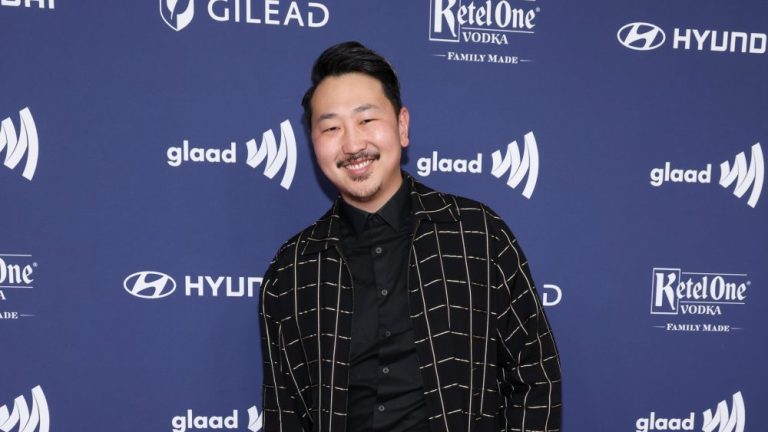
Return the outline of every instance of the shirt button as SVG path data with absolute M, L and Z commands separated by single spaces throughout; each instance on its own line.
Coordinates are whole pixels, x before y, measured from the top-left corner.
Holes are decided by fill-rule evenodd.
M 382 412 L 386 410 L 384 409 L 386 409 L 384 405 L 378 405 L 378 407 L 377 408 L 379 412 Z
M 382 371 L 384 374 L 388 374 L 390 371 L 390 369 L 388 367 L 384 367 L 383 369 L 382 367 Z
M 387 330 L 384 333 L 385 337 L 390 337 L 391 335 L 391 331 Z
M 375 253 L 377 254 L 381 254 L 383 250 L 381 247 L 376 247 L 375 249 Z
M 382 288 L 381 293 L 382 296 L 386 296 L 388 294 L 388 290 L 387 289 L 383 289 Z

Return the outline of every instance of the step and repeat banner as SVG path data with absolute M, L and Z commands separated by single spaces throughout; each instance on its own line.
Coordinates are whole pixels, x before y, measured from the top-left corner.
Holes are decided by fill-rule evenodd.
M 616 1 L 488 0 L 349 1 L 331 0 L 156 0 L 130 1 L 0 0 L 0 384 L 0 430 L 7 432 L 90 431 L 257 431 L 261 429 L 261 355 L 257 308 L 262 275 L 279 244 L 324 212 L 336 194 L 316 168 L 300 105 L 314 60 L 327 46 L 357 39 L 387 57 L 401 76 L 403 101 L 411 113 L 411 145 L 404 154 L 403 169 L 431 187 L 483 201 L 504 217 L 525 249 L 562 353 L 565 431 L 647 432 L 652 431 L 754 432 L 766 430 L 768 339 L 768 198 L 764 192 L 768 131 L 768 3 L 763 1 L 683 0 Z

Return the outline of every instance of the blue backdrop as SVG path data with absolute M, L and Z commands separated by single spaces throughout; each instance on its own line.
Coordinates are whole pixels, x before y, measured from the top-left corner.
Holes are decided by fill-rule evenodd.
M 766 52 L 768 3 L 755 0 L 606 1 L 492 0 L 353 1 L 323 0 L 161 0 L 131 1 L 0 0 L 0 316 L 0 431 L 256 431 L 261 410 L 261 362 L 257 308 L 260 278 L 279 244 L 324 212 L 335 194 L 314 166 L 311 145 L 301 123 L 301 101 L 314 59 L 327 45 L 358 39 L 390 59 L 400 75 L 404 102 L 411 112 L 411 142 L 403 168 L 432 187 L 484 201 L 505 218 L 526 251 L 560 347 L 564 380 L 564 428 L 568 431 L 760 431 L 766 421 L 766 333 L 768 235 L 762 142 L 768 137 L 768 56 Z

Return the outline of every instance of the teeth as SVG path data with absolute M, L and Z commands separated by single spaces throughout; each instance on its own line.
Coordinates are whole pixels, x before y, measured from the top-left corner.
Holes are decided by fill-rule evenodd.
M 370 160 L 367 160 L 354 164 L 347 165 L 347 167 L 354 170 L 358 170 L 363 168 L 369 165 L 372 161 Z

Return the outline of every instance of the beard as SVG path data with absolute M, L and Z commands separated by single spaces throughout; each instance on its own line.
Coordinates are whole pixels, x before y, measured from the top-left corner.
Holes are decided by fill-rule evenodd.
M 353 175 L 349 176 L 353 183 L 350 187 L 345 188 L 344 193 L 352 199 L 359 202 L 368 202 L 374 199 L 382 188 L 381 182 L 374 184 L 365 184 L 370 178 L 372 173 L 366 173 L 359 175 Z M 363 150 L 354 154 L 348 156 L 343 159 L 336 162 L 337 168 L 342 169 L 347 166 L 355 164 L 365 160 L 378 161 L 381 157 L 380 152 L 373 150 Z
M 373 200 L 381 189 L 381 184 L 372 185 L 368 185 L 360 184 L 359 187 L 347 188 L 346 193 L 348 196 L 359 202 L 367 202 Z M 362 183 L 368 179 L 370 175 L 358 176 L 360 177 L 353 178 L 353 181 Z

